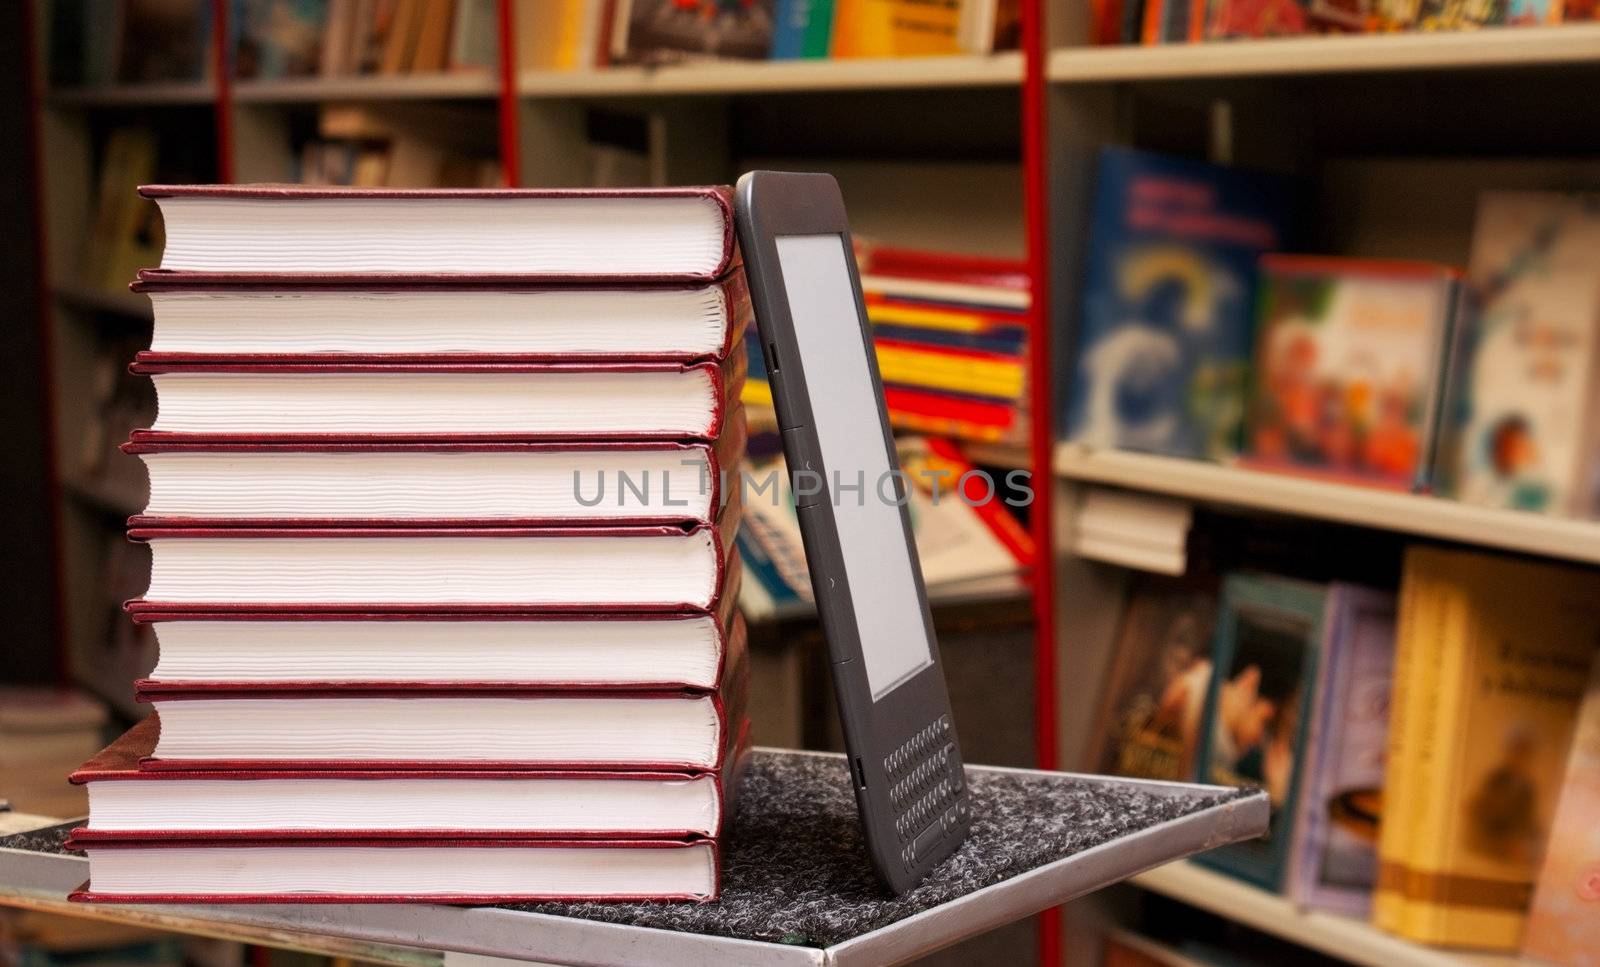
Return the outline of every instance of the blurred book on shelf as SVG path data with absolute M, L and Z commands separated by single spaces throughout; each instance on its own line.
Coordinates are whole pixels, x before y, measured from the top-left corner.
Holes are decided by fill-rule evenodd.
M 50 82 L 59 87 L 95 86 L 201 80 L 210 75 L 212 63 L 212 4 L 206 0 L 58 0 L 50 5 L 49 38 Z
M 496 187 L 504 180 L 491 130 L 465 122 L 461 112 L 437 105 L 408 104 L 396 109 L 382 111 L 359 105 L 328 105 L 319 110 L 317 137 L 300 145 L 297 180 L 302 184 L 371 187 L 448 187 L 471 188 Z
M 1317 0 L 1095 0 L 1090 38 L 1097 44 L 1162 44 L 1224 39 L 1244 39 L 1340 33 L 1382 33 L 1406 31 L 1447 31 L 1559 24 L 1595 19 L 1597 5 L 1591 0 Z
M 1393 594 L 1352 584 L 1336 583 L 1329 588 L 1324 619 L 1322 651 L 1311 705 L 1306 711 L 1310 731 L 1306 745 L 1303 784 L 1294 819 L 1285 885 L 1286 894 L 1301 906 L 1365 919 L 1377 876 L 1377 836 L 1382 817 L 1384 766 L 1393 666 L 1397 600 Z
M 1385 787 L 1391 791 L 1380 838 L 1380 872 L 1373 916 L 1379 927 L 1424 943 L 1509 951 L 1521 944 L 1526 913 L 1556 806 L 1573 731 L 1600 626 L 1595 576 L 1578 570 L 1471 551 L 1413 547 L 1406 554 L 1399 650 Z
M 827 58 L 830 54 L 835 0 L 777 0 L 774 13 L 774 31 L 770 57 L 776 60 Z
M 154 179 L 157 169 L 157 136 L 147 128 L 123 127 L 111 131 L 104 140 L 96 183 L 92 227 L 87 235 L 80 274 L 83 283 L 106 291 L 121 292 L 140 267 L 158 259 L 164 242 L 163 226 L 155 207 L 136 193 L 137 186 Z
M 963 54 L 985 54 L 1017 47 L 1020 36 L 1020 5 L 1018 0 L 943 0 L 931 4 L 925 0 L 834 0 L 831 55 L 840 58 L 869 57 L 947 56 Z
M 1088 769 L 1097 773 L 1170 781 L 1189 781 L 1194 777 L 1205 706 L 1212 675 L 1212 651 L 1218 596 L 1216 580 L 1139 574 L 1130 590 L 1115 638 L 1113 663 L 1104 688 L 1091 742 Z
M 1440 465 L 1441 488 L 1469 503 L 1585 517 L 1600 514 L 1600 258 L 1600 196 L 1529 192 L 1494 192 L 1481 195 L 1475 223 L 1468 279 L 1474 306 L 1467 323 L 1447 405 L 1447 446 Z
M 1422 482 L 1429 467 L 1437 430 L 1443 375 L 1460 290 L 1458 270 L 1434 264 L 1321 257 L 1269 255 L 1262 259 L 1256 301 L 1256 332 L 1251 401 L 1247 418 L 1245 450 L 1250 462 L 1278 469 L 1376 483 L 1406 490 Z
M 1561 787 L 1560 797 L 1547 841 L 1543 865 L 1539 873 L 1521 950 L 1524 957 L 1563 967 L 1591 967 L 1600 956 L 1600 726 L 1600 656 L 1597 657 L 1580 713 Z
M 1200 748 L 1198 776 L 1208 784 L 1263 787 L 1270 796 L 1273 820 L 1267 836 L 1203 854 L 1196 861 L 1276 892 L 1283 889 L 1304 771 L 1308 725 L 1323 642 L 1328 587 L 1274 575 L 1236 573 L 1225 577 L 1213 658 L 1214 666 Z
M 1251 310 L 1259 256 L 1285 246 L 1291 196 L 1289 183 L 1278 177 L 1145 152 L 1110 147 L 1101 151 L 1088 224 L 1089 243 L 1077 305 L 1079 335 L 1072 365 L 1076 367 L 1064 421 L 1068 438 L 1094 445 L 1178 456 L 1224 459 L 1236 454 L 1244 410 L 1251 336 Z
M 157 400 L 147 381 L 132 375 L 127 369 L 144 338 L 136 335 L 103 342 L 97 348 L 81 392 L 85 421 L 77 437 L 79 451 L 72 463 L 71 484 L 92 490 L 113 514 L 128 515 L 144 502 L 148 484 L 140 467 L 118 449 L 134 429 L 148 425 L 155 417 Z
M 774 0 L 614 0 L 609 56 L 614 63 L 664 64 L 700 59 L 763 60 L 770 55 L 774 32 Z
M 1000 488 L 989 489 L 950 443 L 908 436 L 896 442 L 924 584 L 930 599 L 1020 593 L 1022 575 L 1032 559 L 1033 545 L 1023 526 L 1008 511 Z M 768 607 L 812 601 L 810 578 L 795 510 L 795 490 L 817 482 L 792 479 L 781 456 L 747 466 L 743 478 L 745 525 L 740 536 L 741 546 L 752 549 L 747 574 L 761 585 L 761 594 L 747 595 L 741 600 L 751 621 L 769 617 Z M 835 499 L 858 499 L 854 491 L 842 489 Z M 865 481 L 865 499 L 872 499 L 876 482 Z

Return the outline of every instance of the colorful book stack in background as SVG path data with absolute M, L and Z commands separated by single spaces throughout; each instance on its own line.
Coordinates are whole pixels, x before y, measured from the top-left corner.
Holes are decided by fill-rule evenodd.
M 160 663 L 135 690 L 155 711 L 73 777 L 90 788 L 90 821 L 73 836 L 91 862 L 86 900 L 203 902 L 711 898 L 719 891 L 718 849 L 745 741 L 745 629 L 737 611 L 739 494 L 721 472 L 738 466 L 745 440 L 739 397 L 748 302 L 733 252 L 728 191 L 718 188 L 602 192 L 364 192 L 243 186 L 145 188 L 160 203 L 169 238 L 160 269 L 139 274 L 154 306 L 154 343 L 134 366 L 156 383 L 159 417 L 127 447 L 148 465 L 152 498 L 129 532 L 153 551 L 151 586 L 128 610 L 160 640 Z
M 1025 446 L 1029 427 L 1027 378 L 1030 340 L 1030 295 L 1025 267 L 1013 260 L 859 244 L 856 256 L 891 424 L 895 429 L 971 442 Z M 744 400 L 754 408 L 770 409 L 772 399 L 758 339 L 748 344 L 749 374 Z

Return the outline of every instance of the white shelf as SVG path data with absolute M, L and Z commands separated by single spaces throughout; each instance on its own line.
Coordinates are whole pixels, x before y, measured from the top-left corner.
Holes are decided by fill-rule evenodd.
M 1514 67 L 1579 63 L 1600 64 L 1600 23 L 1561 26 L 1504 28 L 1457 32 L 1344 35 L 1189 43 L 1063 48 L 1050 52 L 1047 77 L 1056 83 L 1088 83 L 1248 76 Z
M 1363 967 L 1513 967 L 1517 958 L 1423 946 L 1385 933 L 1360 920 L 1296 908 L 1287 899 L 1188 862 L 1175 862 L 1134 876 L 1129 883 L 1225 917 L 1243 925 Z
M 987 56 L 953 56 L 883 59 L 808 60 L 739 62 L 726 61 L 655 67 L 621 67 L 589 70 L 523 72 L 518 81 L 519 95 L 528 98 L 650 96 L 673 95 L 727 95 L 786 92 L 954 88 L 1018 85 L 1024 69 L 1020 53 L 1009 52 Z
M 1053 469 L 1060 477 L 1206 503 L 1366 527 L 1591 564 L 1600 564 L 1600 523 L 1523 512 L 1482 508 L 1446 499 L 1292 476 L 1186 459 L 1095 449 L 1078 444 L 1058 444 Z
M 233 89 L 234 100 L 238 103 L 268 104 L 313 103 L 336 101 L 380 101 L 482 99 L 494 98 L 498 91 L 497 77 L 485 72 L 461 72 L 400 75 L 358 75 L 334 77 L 313 77 L 236 82 Z
M 148 297 L 125 290 L 111 291 L 80 283 L 57 283 L 52 288 L 56 298 L 62 305 L 77 309 L 117 314 L 131 319 L 148 321 L 152 319 L 152 308 Z
M 215 99 L 215 87 L 210 81 L 177 81 L 139 84 L 116 84 L 92 87 L 62 88 L 49 92 L 48 99 L 53 105 L 68 107 L 110 107 L 208 104 Z

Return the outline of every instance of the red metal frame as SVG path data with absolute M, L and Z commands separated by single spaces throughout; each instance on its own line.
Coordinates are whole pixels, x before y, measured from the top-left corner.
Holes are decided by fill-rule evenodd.
M 1053 543 L 1053 377 L 1051 343 L 1048 169 L 1045 0 L 1025 0 L 1021 6 L 1021 43 L 1025 64 L 1021 98 L 1024 217 L 1028 268 L 1031 279 L 1032 344 L 1030 348 L 1030 460 L 1034 493 L 1030 522 L 1036 550 L 1032 573 L 1035 644 L 1034 662 L 1036 763 L 1042 769 L 1058 768 L 1056 683 L 1057 653 L 1055 614 L 1055 553 Z M 1061 918 L 1054 909 L 1039 917 L 1039 962 L 1050 967 L 1061 962 Z
M 499 130 L 499 143 L 503 184 L 507 187 L 520 187 L 520 151 L 518 106 L 516 85 L 517 67 L 514 0 L 497 0 L 499 38 L 498 61 L 499 89 L 497 105 Z

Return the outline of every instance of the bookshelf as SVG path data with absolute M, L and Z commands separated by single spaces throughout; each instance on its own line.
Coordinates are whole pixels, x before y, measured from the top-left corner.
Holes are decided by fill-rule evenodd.
M 1568 93 L 1600 76 L 1600 24 L 1431 33 L 1326 36 L 1142 46 L 1092 46 L 1080 4 L 1049 0 L 1042 62 L 1028 80 L 1046 104 L 1047 143 L 1036 178 L 1048 196 L 1049 291 L 1054 387 L 1035 402 L 1057 414 L 1072 380 L 1074 329 L 1095 151 L 1104 146 L 1131 147 L 1287 174 L 1310 196 L 1301 252 L 1467 263 L 1476 194 L 1495 189 L 1571 190 L 1600 188 L 1600 152 L 1573 132 L 1594 125 L 1594 109 Z M 1089 495 L 1104 491 L 1227 511 L 1207 518 L 1209 540 L 1246 542 L 1258 518 L 1292 518 L 1310 534 L 1358 535 L 1394 552 L 1412 538 L 1594 567 L 1600 564 L 1600 523 L 1481 508 L 1437 498 L 1219 464 L 1097 449 L 1052 439 L 1033 451 L 1034 466 L 1051 466 L 1053 554 L 1048 584 L 1057 662 L 1055 703 L 1060 768 L 1087 769 L 1095 713 L 1135 571 L 1075 554 L 1075 515 Z M 1178 863 L 1134 877 L 1136 887 L 1346 962 L 1374 967 L 1509 965 L 1517 959 L 1417 945 L 1355 920 L 1302 911 L 1283 898 L 1195 865 Z M 1102 896 L 1066 908 L 1067 964 L 1097 965 L 1099 937 L 1128 923 L 1132 908 Z
M 1600 565 L 1600 523 L 1529 513 L 1478 507 L 1439 497 L 1403 493 L 1202 461 L 1096 449 L 1066 442 L 1055 450 L 1054 472 L 1068 481 L 1173 497 L 1192 502 L 1368 528 L 1591 565 Z
M 1153 46 L 1117 46 L 1054 49 L 1049 56 L 1046 76 L 1054 84 L 1086 84 L 1211 78 L 1532 67 L 1547 65 L 1593 64 L 1600 55 L 1600 23 L 1454 32 L 1298 37 Z
M 1285 899 L 1185 860 L 1138 874 L 1129 881 L 1134 885 L 1225 917 L 1243 925 L 1361 967 L 1509 967 L 1520 962 L 1517 958 L 1439 949 L 1414 944 L 1382 932 L 1361 921 L 1350 918 L 1300 910 Z

